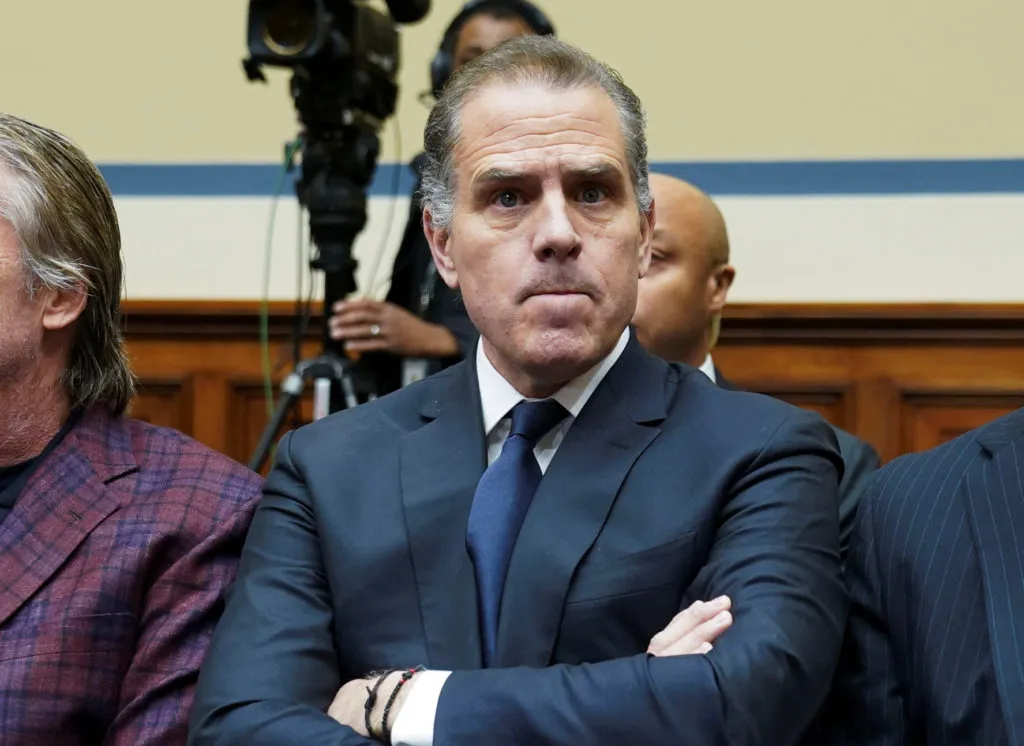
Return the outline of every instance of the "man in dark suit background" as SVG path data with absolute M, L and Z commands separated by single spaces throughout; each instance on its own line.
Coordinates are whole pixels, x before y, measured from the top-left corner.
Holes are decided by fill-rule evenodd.
M 52 745 L 165 746 L 184 743 L 195 682 L 261 488 L 258 475 L 180 434 L 124 417 L 135 387 L 119 326 L 122 279 L 119 228 L 113 202 L 101 175 L 81 151 L 60 134 L 8 115 L 0 115 L 0 742 L 9 746 Z
M 389 291 L 384 302 L 368 299 L 352 299 L 338 302 L 329 321 L 332 338 L 344 341 L 351 352 L 365 353 L 365 362 L 371 369 L 377 395 L 385 395 L 413 381 L 435 373 L 465 358 L 475 345 L 478 333 L 456 289 L 450 288 L 437 276 L 422 225 L 421 184 L 424 155 L 420 154 L 410 164 L 416 178 L 404 235 L 394 261 Z M 432 96 L 438 97 L 451 74 L 469 61 L 506 40 L 529 34 L 554 35 L 554 25 L 537 6 L 525 0 L 474 0 L 465 5 L 448 26 L 430 68 Z
M 562 41 L 535 35 L 503 44 L 457 72 L 431 114 L 425 133 L 424 222 L 440 278 L 461 292 L 482 339 L 469 360 L 382 399 L 320 420 L 283 438 L 243 553 L 242 567 L 201 676 L 190 739 L 193 746 L 282 744 L 611 745 L 793 744 L 819 709 L 840 650 L 847 605 L 838 551 L 838 483 L 842 465 L 833 433 L 819 416 L 763 396 L 720 389 L 693 367 L 665 362 L 643 350 L 629 330 L 639 278 L 647 269 L 653 220 L 641 103 L 613 71 Z M 710 607 L 707 624 L 729 626 L 686 655 L 669 655 L 677 611 Z
M 634 321 L 639 341 L 649 350 L 668 360 L 679 361 L 698 367 L 714 382 L 723 388 L 735 389 L 714 364 L 711 352 L 717 341 L 722 311 L 735 276 L 735 269 L 729 262 L 730 248 L 727 227 L 719 209 L 707 194 L 685 181 L 663 174 L 651 174 L 651 186 L 658 208 L 653 237 L 651 268 L 641 281 Z M 866 480 L 880 465 L 879 456 L 871 445 L 841 428 L 833 426 L 844 462 L 844 473 L 840 489 L 841 548 L 845 556 L 858 496 Z
M 824 721 L 831 734 L 820 742 L 834 746 L 902 746 L 906 744 L 956 744 L 960 746 L 1015 746 L 1024 742 L 1024 410 L 1019 410 L 932 450 L 899 458 L 876 473 L 863 493 L 854 526 L 847 571 L 853 606 L 843 654 Z

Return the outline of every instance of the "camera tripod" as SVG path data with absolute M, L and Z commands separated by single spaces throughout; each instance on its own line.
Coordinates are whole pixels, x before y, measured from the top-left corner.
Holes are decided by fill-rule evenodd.
M 323 352 L 315 358 L 299 361 L 280 386 L 281 400 L 273 412 L 248 465 L 256 472 L 261 469 L 289 412 L 296 406 L 309 380 L 314 381 L 314 421 L 342 408 L 351 408 L 376 397 L 369 371 L 346 356 L 342 345 L 330 337 L 328 318 L 335 303 L 356 291 L 355 272 L 358 264 L 352 256 L 352 244 L 366 222 L 366 194 L 376 163 L 379 147 L 375 131 L 357 124 L 334 128 L 317 136 L 307 133 L 302 139 L 301 177 L 295 184 L 299 203 L 308 210 L 311 233 L 317 253 L 310 263 L 311 269 L 323 272 L 324 286 Z
M 279 431 L 292 409 L 297 406 L 309 380 L 314 381 L 314 403 L 313 420 L 321 419 L 332 412 L 332 395 L 335 384 L 340 388 L 346 408 L 353 408 L 360 403 L 353 369 L 354 363 L 343 356 L 329 350 L 314 358 L 300 361 L 281 383 L 280 388 L 281 397 L 262 435 L 248 466 L 257 473 L 264 465 Z M 367 398 L 372 400 L 376 396 L 371 393 Z
M 353 277 L 355 261 L 349 257 L 347 263 L 348 271 L 326 273 L 323 331 L 322 335 L 323 351 L 318 356 L 298 361 L 292 371 L 284 378 L 279 388 L 281 397 L 264 430 L 248 465 L 254 471 L 259 471 L 266 461 L 280 431 L 290 412 L 298 406 L 308 382 L 313 381 L 313 420 L 318 420 L 336 411 L 352 408 L 377 397 L 371 371 L 345 355 L 341 344 L 330 338 L 327 317 L 335 299 L 343 298 L 356 287 Z M 318 257 L 311 265 L 315 268 L 322 268 L 322 259 Z

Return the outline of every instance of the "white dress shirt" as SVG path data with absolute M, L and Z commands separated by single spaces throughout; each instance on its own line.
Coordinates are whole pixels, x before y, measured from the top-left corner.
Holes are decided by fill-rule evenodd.
M 708 353 L 703 363 L 699 367 L 700 370 L 709 377 L 712 382 L 717 384 L 717 379 L 715 367 L 710 353 Z
M 489 466 L 497 459 L 511 428 L 510 410 L 525 398 L 494 367 L 484 352 L 482 342 L 477 344 L 476 363 L 485 435 L 487 440 L 487 457 Z M 450 672 L 444 671 L 426 671 L 418 674 L 392 728 L 392 743 L 396 746 L 432 746 L 436 711 L 442 688 Z M 569 429 L 594 391 L 621 355 L 629 339 L 628 327 L 622 334 L 612 352 L 598 364 L 551 396 L 570 412 L 568 416 L 540 440 L 533 451 L 543 475 Z

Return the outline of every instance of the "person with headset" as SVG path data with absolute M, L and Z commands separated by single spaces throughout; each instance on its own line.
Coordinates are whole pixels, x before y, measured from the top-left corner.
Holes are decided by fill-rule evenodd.
M 420 183 L 423 158 L 421 153 L 410 164 L 416 176 L 407 226 L 393 267 L 390 289 L 385 300 L 349 299 L 335 304 L 329 323 L 332 338 L 344 342 L 347 351 L 364 355 L 372 373 L 377 395 L 384 395 L 414 381 L 437 372 L 462 359 L 473 349 L 478 333 L 467 313 L 457 292 L 438 280 L 422 225 L 420 198 Z M 532 34 L 555 35 L 553 24 L 538 7 L 525 0 L 474 0 L 465 5 L 448 26 L 430 66 L 431 92 L 436 99 L 452 73 L 473 59 L 508 39 Z

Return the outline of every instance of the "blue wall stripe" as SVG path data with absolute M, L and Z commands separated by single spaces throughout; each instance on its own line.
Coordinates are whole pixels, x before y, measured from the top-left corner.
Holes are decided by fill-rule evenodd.
M 1007 159 L 779 161 L 723 162 L 671 162 L 653 163 L 651 169 L 687 179 L 714 195 L 868 195 L 1024 193 L 1024 159 Z M 194 197 L 269 196 L 276 194 L 281 175 L 281 167 L 271 164 L 101 164 L 100 168 L 115 196 Z M 371 196 L 407 195 L 413 186 L 413 176 L 408 166 L 385 162 L 379 166 L 370 190 Z M 286 178 L 285 194 L 294 195 L 293 174 Z

